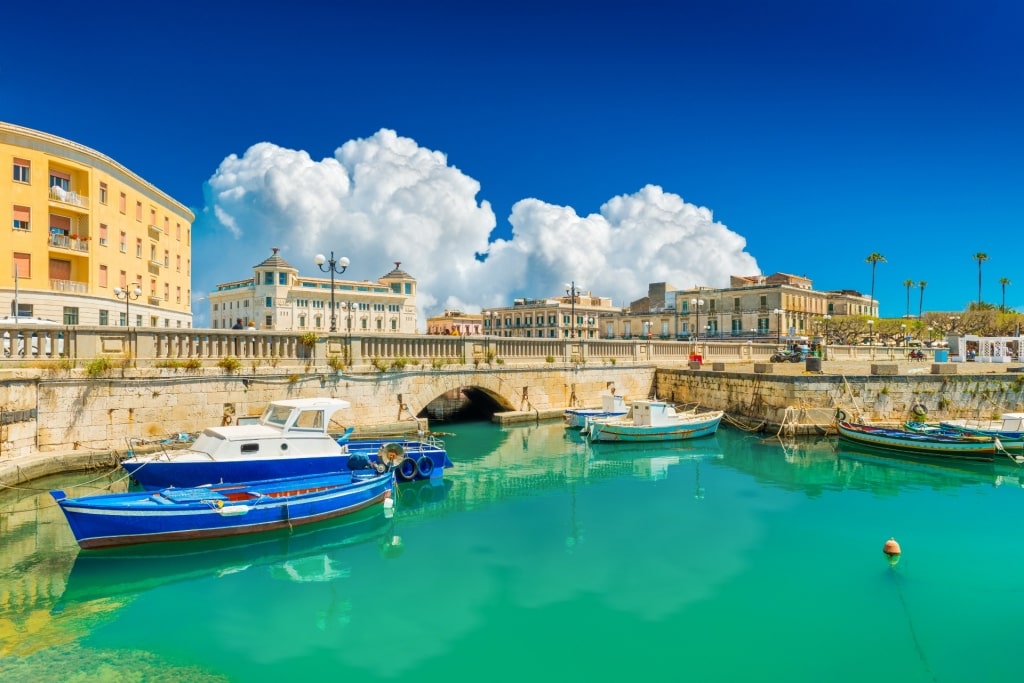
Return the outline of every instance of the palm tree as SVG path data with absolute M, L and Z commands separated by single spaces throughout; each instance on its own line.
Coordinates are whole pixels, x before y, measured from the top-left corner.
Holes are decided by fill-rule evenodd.
M 919 313 L 918 318 L 922 318 L 923 302 L 924 293 L 927 282 L 925 281 L 921 281 L 917 284 L 920 290 L 919 303 Z
M 903 283 L 907 290 L 906 301 L 906 317 L 910 319 L 910 290 L 915 284 L 913 280 L 907 278 Z
M 874 300 L 875 278 L 875 271 L 877 263 L 881 262 L 885 264 L 886 260 L 885 258 L 881 253 L 873 252 L 866 258 L 866 262 L 871 264 L 872 268 L 871 293 L 871 299 L 870 304 L 871 308 L 870 315 L 874 316 Z
M 978 277 L 978 307 L 980 311 L 982 301 L 982 263 L 990 258 L 984 252 L 978 252 L 972 257 L 979 262 L 978 263 L 979 272 Z
M 1005 292 L 1006 286 L 1011 284 L 1011 282 L 1008 278 L 1004 277 L 999 280 L 1002 287 L 1002 299 L 1001 310 L 1005 312 L 1006 309 L 1005 304 Z

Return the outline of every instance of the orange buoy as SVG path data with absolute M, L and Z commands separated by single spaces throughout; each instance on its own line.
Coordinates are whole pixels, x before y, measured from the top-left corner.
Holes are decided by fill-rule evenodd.
M 901 554 L 901 549 L 898 543 L 894 538 L 890 538 L 889 540 L 884 543 L 883 552 L 890 557 L 897 556 Z

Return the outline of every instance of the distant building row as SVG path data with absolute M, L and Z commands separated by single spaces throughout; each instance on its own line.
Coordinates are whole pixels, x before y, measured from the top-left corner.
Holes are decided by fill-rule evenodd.
M 573 338 L 585 339 L 650 337 L 664 339 L 781 337 L 786 336 L 809 336 L 818 332 L 813 328 L 828 316 L 849 315 L 877 316 L 877 301 L 854 290 L 815 291 L 809 278 L 782 273 L 767 276 L 733 276 L 728 288 L 699 287 L 682 291 L 666 283 L 649 284 L 648 296 L 633 302 L 626 308 L 612 306 L 610 299 L 567 289 L 565 295 L 542 299 L 517 299 L 508 307 L 490 308 L 477 315 L 451 311 L 427 320 L 430 334 L 489 334 L 506 337 Z

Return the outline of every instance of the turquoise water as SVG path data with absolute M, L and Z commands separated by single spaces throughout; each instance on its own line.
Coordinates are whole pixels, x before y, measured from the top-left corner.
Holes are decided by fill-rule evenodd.
M 411 680 L 419 681 L 634 680 L 638 675 L 691 681 L 1019 681 L 1016 642 L 1021 630 L 1022 545 L 1019 530 L 1024 474 L 1011 465 L 938 468 L 847 453 L 827 438 L 783 442 L 724 428 L 714 437 L 676 446 L 586 445 L 556 422 L 506 428 L 481 423 L 449 427 L 448 448 L 455 465 L 441 485 L 403 485 L 394 518 L 375 515 L 231 543 L 152 547 L 111 554 L 80 553 L 48 495 L 24 489 L 0 496 L 0 608 L 0 681 L 150 681 Z M 893 535 L 904 553 L 894 568 L 880 550 Z M 40 489 L 96 478 L 78 473 L 31 485 Z

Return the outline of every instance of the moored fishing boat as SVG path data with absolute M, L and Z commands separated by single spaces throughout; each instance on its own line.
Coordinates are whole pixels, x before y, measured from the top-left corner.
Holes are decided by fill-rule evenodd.
M 837 426 L 840 439 L 861 445 L 884 450 L 932 457 L 984 461 L 992 461 L 998 453 L 1016 461 L 1021 457 L 1009 454 L 1007 447 L 998 437 L 987 436 L 953 435 L 941 433 L 923 433 L 837 420 Z
M 351 428 L 339 437 L 332 436 L 329 430 L 332 414 L 350 407 L 349 401 L 333 398 L 303 398 L 271 402 L 255 424 L 250 422 L 206 428 L 188 447 L 133 455 L 120 464 L 144 489 L 155 490 L 171 486 L 189 487 L 223 483 L 235 483 L 348 471 L 350 456 L 361 454 L 382 469 L 388 466 L 399 466 L 398 475 L 402 480 L 439 477 L 451 463 L 442 444 L 421 439 L 395 442 L 350 440 Z
M 607 394 L 602 396 L 602 404 L 600 408 L 570 408 L 565 411 L 564 420 L 567 428 L 583 429 L 586 425 L 588 419 L 595 418 L 613 418 L 625 416 L 628 412 L 628 408 L 623 397 L 615 394 Z
M 969 434 L 989 436 L 998 436 L 1005 441 L 1007 439 L 1024 439 L 1024 413 L 1004 413 L 999 420 L 976 420 L 958 419 L 942 421 L 939 424 L 942 429 Z
M 202 487 L 169 488 L 158 491 L 141 491 L 68 498 L 62 489 L 50 491 L 65 516 L 78 544 L 85 549 L 241 535 L 294 527 L 348 514 L 382 503 L 390 498 L 394 482 L 393 471 L 382 472 L 371 471 L 286 478 L 247 483 Z
M 716 433 L 724 412 L 718 411 L 676 413 L 673 407 L 663 401 L 651 400 L 639 400 L 631 402 L 629 414 L 624 418 L 589 419 L 584 430 L 589 441 L 671 441 L 703 437 Z

